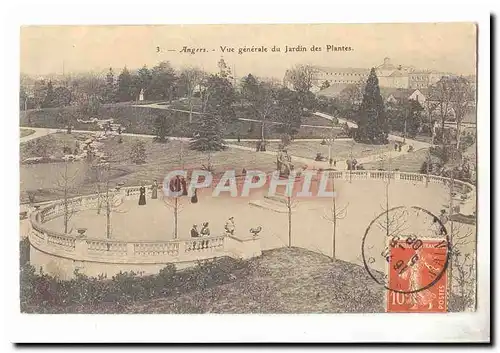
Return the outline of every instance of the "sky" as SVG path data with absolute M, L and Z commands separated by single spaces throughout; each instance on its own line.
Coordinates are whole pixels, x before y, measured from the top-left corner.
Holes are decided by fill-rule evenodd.
M 161 61 L 170 61 L 175 68 L 196 66 L 210 72 L 217 71 L 217 63 L 222 56 L 238 77 L 251 73 L 258 76 L 282 78 L 286 69 L 300 63 L 331 67 L 351 67 L 368 68 L 380 65 L 385 57 L 389 57 L 394 64 L 466 75 L 474 74 L 476 70 L 476 26 L 471 23 L 409 23 L 403 24 L 380 24 L 230 25 L 104 26 L 29 26 L 21 28 L 21 72 L 30 75 L 44 75 L 55 74 L 93 71 L 104 72 L 111 67 L 117 70 L 127 66 L 130 70 L 145 66 L 151 67 Z M 256 52 L 238 53 L 239 47 L 268 47 L 268 53 Z M 351 51 L 336 51 L 326 52 L 326 45 L 350 47 Z M 205 49 L 207 52 L 187 53 L 180 52 L 183 47 Z M 308 50 L 285 53 L 285 46 L 293 47 L 302 46 Z M 221 52 L 221 46 L 234 47 L 235 53 Z M 281 47 L 281 52 L 270 52 L 273 46 Z M 321 47 L 322 51 L 311 51 L 311 46 Z

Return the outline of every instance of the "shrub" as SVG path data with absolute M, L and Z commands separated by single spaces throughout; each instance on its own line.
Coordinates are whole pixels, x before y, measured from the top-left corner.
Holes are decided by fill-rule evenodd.
M 131 161 L 136 164 L 142 164 L 146 162 L 146 151 L 145 142 L 141 140 L 137 139 L 133 144 L 131 148 Z
M 103 276 L 95 277 L 90 277 L 75 271 L 73 280 L 65 281 L 43 273 L 35 274 L 35 268 L 27 263 L 21 266 L 20 278 L 21 302 L 21 312 L 51 313 L 60 312 L 96 312 L 97 308 L 104 303 L 113 303 L 115 312 L 120 312 L 128 305 L 134 302 L 156 298 L 178 295 L 192 291 L 205 289 L 236 280 L 252 271 L 248 261 L 228 258 L 219 258 L 198 262 L 196 266 L 177 272 L 175 264 L 168 264 L 155 275 L 144 275 L 140 273 L 130 272 L 121 272 L 111 279 L 107 279 Z
M 20 239 L 20 266 L 22 267 L 28 263 L 29 263 L 30 257 L 30 244 L 29 239 L 27 237 Z

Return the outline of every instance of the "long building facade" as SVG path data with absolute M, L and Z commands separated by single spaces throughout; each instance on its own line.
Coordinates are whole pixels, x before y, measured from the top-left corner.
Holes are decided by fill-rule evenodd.
M 382 64 L 375 67 L 380 87 L 408 89 L 419 89 L 426 88 L 438 82 L 441 77 L 451 75 L 450 73 L 436 71 L 434 70 L 421 70 L 411 66 L 394 65 L 389 58 L 385 57 Z M 312 91 L 318 92 L 327 80 L 330 86 L 340 86 L 366 82 L 371 69 L 363 68 L 335 68 L 315 66 L 315 78 L 314 76 Z M 285 73 L 284 84 L 287 86 L 292 86 L 289 77 L 290 72 Z

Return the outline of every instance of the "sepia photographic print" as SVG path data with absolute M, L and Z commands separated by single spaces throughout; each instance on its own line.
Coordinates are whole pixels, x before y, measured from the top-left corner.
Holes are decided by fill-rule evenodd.
M 20 190 L 19 199 L 20 313 L 27 314 L 304 314 L 378 314 L 431 314 L 476 313 L 478 300 L 478 219 L 477 178 L 478 162 L 477 105 L 478 24 L 470 22 L 437 23 L 154 25 L 21 26 L 20 35 L 19 148 Z

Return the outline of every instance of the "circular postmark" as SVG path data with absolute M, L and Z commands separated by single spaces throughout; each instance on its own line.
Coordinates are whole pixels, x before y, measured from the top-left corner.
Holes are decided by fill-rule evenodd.
M 430 288 L 440 280 L 445 273 L 449 263 L 449 239 L 445 225 L 446 221 L 445 216 L 441 219 L 427 210 L 417 206 L 398 206 L 381 213 L 370 223 L 365 232 L 362 242 L 362 257 L 364 266 L 371 278 L 388 290 L 400 293 L 409 294 L 420 292 Z

